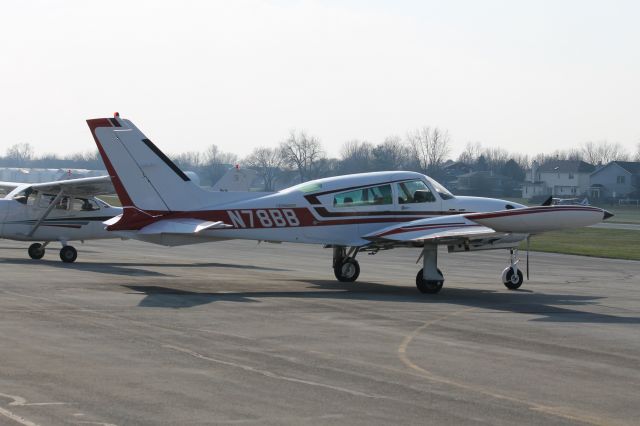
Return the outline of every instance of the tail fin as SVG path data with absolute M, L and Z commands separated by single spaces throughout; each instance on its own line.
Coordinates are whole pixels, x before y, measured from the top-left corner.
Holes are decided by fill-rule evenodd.
M 180 211 L 197 209 L 209 201 L 208 193 L 196 185 L 130 121 L 121 119 L 117 113 L 114 118 L 91 119 L 87 121 L 99 150 L 100 154 L 109 173 L 117 193 L 124 207 L 133 207 L 145 211 Z

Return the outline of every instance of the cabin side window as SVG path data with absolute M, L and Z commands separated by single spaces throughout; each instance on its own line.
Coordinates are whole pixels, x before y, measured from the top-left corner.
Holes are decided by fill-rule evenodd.
M 354 190 L 337 194 L 334 197 L 333 206 L 338 208 L 343 207 L 351 207 L 393 204 L 391 188 L 391 185 L 382 185 L 379 186 Z
M 95 211 L 100 209 L 99 205 L 95 201 L 91 199 L 79 198 L 74 198 L 71 208 L 72 211 Z
M 423 181 L 419 180 L 403 182 L 397 184 L 398 196 L 398 200 L 399 204 L 423 203 L 426 202 L 435 202 L 436 200 L 435 196 Z

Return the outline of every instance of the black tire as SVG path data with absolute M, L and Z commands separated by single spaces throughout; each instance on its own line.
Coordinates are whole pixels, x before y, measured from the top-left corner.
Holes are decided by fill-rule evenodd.
M 513 269 L 510 268 L 507 272 L 506 275 L 505 280 L 503 283 L 508 289 L 513 290 L 520 288 L 523 282 L 523 276 L 522 272 L 518 269 L 517 274 L 517 281 L 516 279 L 514 283 L 513 277 L 514 279 L 514 274 Z
M 439 292 L 442 288 L 445 280 L 423 280 L 423 269 L 421 269 L 416 276 L 416 285 L 418 289 L 421 293 L 428 294 L 435 294 Z M 438 272 L 443 275 L 440 269 L 438 268 Z
M 334 267 L 334 273 L 336 278 L 341 282 L 352 282 L 356 281 L 360 273 L 360 269 L 358 261 L 352 258 L 345 258 L 338 262 Z
M 63 262 L 68 263 L 73 263 L 77 258 L 77 252 L 75 248 L 71 246 L 65 246 L 61 248 L 60 253 L 60 258 Z
M 42 244 L 38 243 L 33 243 L 33 244 L 29 246 L 28 251 L 29 256 L 33 259 L 37 259 L 36 260 L 40 259 L 44 256 L 45 252 L 45 248 L 43 248 Z

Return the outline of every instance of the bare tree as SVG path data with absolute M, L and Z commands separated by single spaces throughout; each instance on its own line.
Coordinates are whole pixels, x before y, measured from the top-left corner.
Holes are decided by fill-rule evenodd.
M 315 137 L 309 136 L 303 131 L 297 133 L 292 130 L 287 140 L 281 143 L 280 148 L 282 157 L 287 165 L 296 169 L 298 173 L 301 182 L 309 180 L 313 175 L 318 173 L 314 168 L 317 162 L 325 156 L 320 141 Z
M 521 168 L 525 170 L 531 167 L 531 158 L 526 154 L 516 153 L 511 155 L 512 158 Z
M 583 157 L 582 151 L 576 148 L 568 150 L 557 150 L 549 154 L 545 153 L 540 153 L 534 156 L 533 160 L 537 161 L 539 164 L 543 164 L 548 161 L 558 160 L 562 160 L 579 161 L 581 160 L 589 162 Z
M 26 165 L 30 161 L 33 159 L 34 150 L 32 146 L 28 143 L 19 143 L 11 146 L 7 149 L 5 158 L 17 167 L 21 167 Z
M 490 147 L 483 149 L 482 154 L 487 162 L 489 170 L 495 172 L 499 172 L 509 159 L 509 153 L 505 150 L 501 148 L 495 147 Z
M 366 141 L 353 140 L 344 143 L 341 149 L 340 170 L 343 173 L 354 173 L 371 171 L 373 167 L 373 145 Z
M 475 163 L 480 156 L 482 151 L 482 146 L 480 142 L 467 142 L 466 146 L 458 158 L 458 161 L 462 163 L 467 165 L 471 165 Z
M 380 171 L 385 170 L 399 170 L 411 168 L 411 158 L 410 151 L 405 144 L 403 144 L 400 137 L 396 136 L 389 136 L 381 143 L 374 147 L 372 151 L 373 161 L 373 168 Z
M 640 141 L 637 145 L 637 151 L 635 157 L 635 161 L 636 161 L 640 162 Z
M 589 141 L 581 145 L 581 150 L 585 161 L 595 165 L 598 164 L 606 164 L 612 161 L 618 160 L 623 161 L 629 159 L 629 155 L 619 143 L 610 143 L 606 141 L 594 142 Z
M 264 183 L 264 191 L 273 191 L 275 188 L 275 182 L 284 160 L 281 151 L 277 149 L 265 147 L 259 147 L 254 149 L 250 155 L 244 161 L 247 166 L 257 171 L 258 174 L 262 179 Z
M 421 170 L 425 171 L 437 169 L 443 164 L 450 150 L 450 139 L 447 131 L 438 128 L 424 127 L 408 133 L 407 140 L 414 156 L 417 158 Z
M 211 185 L 215 184 L 224 174 L 228 170 L 229 166 L 237 162 L 237 155 L 232 153 L 223 152 L 216 144 L 211 144 L 202 155 L 201 163 L 202 171 Z
M 178 166 L 183 169 L 192 169 L 201 167 L 203 164 L 203 156 L 200 152 L 192 151 L 188 151 L 176 155 L 173 159 Z

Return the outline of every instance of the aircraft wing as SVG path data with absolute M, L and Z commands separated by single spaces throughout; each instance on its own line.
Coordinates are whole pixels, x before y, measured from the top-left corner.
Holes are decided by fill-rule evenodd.
M 41 183 L 35 183 L 28 186 L 35 191 L 51 194 L 56 194 L 63 190 L 65 195 L 72 196 L 92 196 L 114 194 L 115 190 L 109 176 L 101 176 L 97 177 L 93 177 L 73 179 Z
M 5 195 L 10 193 L 12 191 L 19 186 L 23 185 L 22 183 L 10 182 L 4 182 L 0 181 L 0 193 Z
M 451 241 L 487 238 L 500 238 L 512 234 L 519 234 L 524 235 L 563 229 L 568 229 L 586 226 L 608 218 L 611 214 L 599 208 L 588 206 L 569 205 L 565 206 L 538 206 L 483 213 L 470 213 L 435 217 L 398 224 L 364 236 L 363 238 L 372 241 L 422 242 L 429 241 L 448 245 Z
M 413 221 L 386 228 L 364 236 L 365 239 L 372 241 L 420 242 L 431 241 L 441 243 L 449 243 L 453 240 L 476 238 L 496 237 L 504 235 L 504 233 L 498 233 L 493 229 L 468 219 L 462 215 L 454 215 Z

